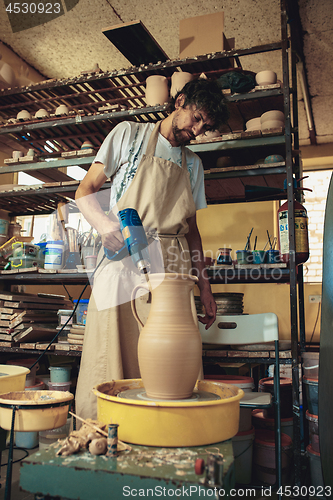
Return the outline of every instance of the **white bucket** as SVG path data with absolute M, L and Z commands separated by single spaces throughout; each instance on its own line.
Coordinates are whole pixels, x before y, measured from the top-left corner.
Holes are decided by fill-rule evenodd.
M 44 269 L 60 269 L 63 267 L 64 251 L 64 244 L 62 240 L 55 241 L 47 241 L 46 245 L 45 254 L 45 258 Z
M 235 480 L 237 484 L 247 484 L 251 483 L 252 475 L 252 463 L 253 447 L 253 443 L 255 436 L 255 432 L 253 426 L 249 431 L 240 432 L 235 436 L 232 439 L 235 469 Z

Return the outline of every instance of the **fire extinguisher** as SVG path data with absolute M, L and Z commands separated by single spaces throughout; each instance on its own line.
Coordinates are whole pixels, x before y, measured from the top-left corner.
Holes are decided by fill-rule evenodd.
M 294 200 L 294 211 L 295 233 L 295 262 L 297 265 L 306 262 L 309 257 L 308 223 L 308 218 L 306 208 L 298 202 Z M 278 239 L 280 255 L 282 262 L 288 263 L 290 258 L 289 249 L 288 213 L 288 202 L 286 202 L 278 209 Z M 305 188 L 295 188 L 298 190 L 305 190 L 312 191 L 311 189 Z M 306 177 L 304 177 L 298 180 L 300 181 Z

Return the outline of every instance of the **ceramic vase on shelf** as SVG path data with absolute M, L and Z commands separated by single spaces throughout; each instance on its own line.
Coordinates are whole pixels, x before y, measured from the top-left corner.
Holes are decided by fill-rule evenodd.
M 171 86 L 170 95 L 174 98 L 179 91 L 181 91 L 185 84 L 193 79 L 193 75 L 191 73 L 185 72 L 176 72 L 172 74 L 171 79 Z
M 202 347 L 202 341 L 195 317 L 191 305 L 191 294 L 197 280 L 194 276 L 171 273 L 166 275 L 154 274 L 149 275 L 152 293 L 151 309 L 145 326 L 138 316 L 135 305 L 135 297 L 138 289 L 144 288 L 148 289 L 148 285 L 138 285 L 133 289 L 131 305 L 133 313 L 138 323 L 143 327 L 140 334 L 138 346 L 138 358 L 141 375 L 147 396 L 154 399 L 172 400 L 183 399 L 191 397 L 201 367 Z
M 150 75 L 146 80 L 146 92 L 145 90 L 146 104 L 149 106 L 162 105 L 168 101 L 169 95 L 168 82 L 167 78 L 161 75 Z

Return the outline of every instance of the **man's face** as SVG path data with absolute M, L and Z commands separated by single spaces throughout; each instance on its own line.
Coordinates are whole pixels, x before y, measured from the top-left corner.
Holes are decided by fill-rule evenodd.
M 203 109 L 199 109 L 194 105 L 188 105 L 184 108 L 182 105 L 184 101 L 184 97 L 176 101 L 174 114 L 172 122 L 172 130 L 175 140 L 179 144 L 187 144 L 201 134 L 214 129 L 214 123 Z

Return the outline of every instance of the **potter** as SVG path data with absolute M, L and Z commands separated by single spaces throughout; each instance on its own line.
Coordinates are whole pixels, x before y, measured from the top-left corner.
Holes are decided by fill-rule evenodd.
M 220 129 L 229 117 L 225 99 L 215 81 L 200 79 L 188 82 L 169 104 L 167 117 L 157 123 L 122 122 L 113 129 L 104 141 L 85 177 L 76 192 L 76 203 L 87 220 L 101 236 L 102 245 L 115 253 L 124 245 L 116 214 L 126 208 L 134 208 L 138 213 L 144 228 L 152 230 L 161 247 L 162 259 L 157 270 L 151 254 L 152 273 L 168 273 L 171 263 L 173 272 L 188 275 L 192 269 L 198 278 L 197 283 L 205 310 L 205 317 L 201 318 L 208 328 L 216 319 L 216 305 L 211 290 L 205 266 L 201 240 L 196 221 L 196 211 L 207 207 L 204 189 L 204 175 L 202 163 L 198 156 L 185 146 L 197 136 L 210 130 Z M 146 333 L 140 338 L 140 328 L 131 310 L 130 294 L 141 276 L 129 257 L 126 262 L 101 260 L 104 251 L 103 247 L 98 258 L 91 297 L 89 303 L 81 362 L 76 395 L 76 408 L 79 415 L 84 418 L 96 416 L 96 398 L 92 391 L 93 387 L 103 382 L 126 379 L 141 378 L 138 356 L 138 344 L 140 339 L 140 352 L 149 354 L 145 342 Z M 178 328 L 183 312 L 187 309 L 186 317 L 191 319 L 189 343 L 178 359 L 178 368 L 185 367 L 189 357 L 190 365 L 177 375 L 172 384 L 173 390 L 187 371 L 191 372 L 191 380 L 181 393 L 182 398 L 189 397 L 198 376 L 201 360 L 201 343 L 187 294 L 186 299 L 172 300 L 172 304 L 168 311 L 163 313 L 171 323 L 170 330 Z M 152 304 L 148 293 L 135 299 L 135 308 L 142 323 L 148 326 L 156 315 L 150 316 L 150 310 L 155 308 L 164 283 L 155 287 L 152 279 Z M 99 202 L 97 194 L 108 178 L 112 179 L 110 193 L 110 216 L 106 215 Z M 143 366 L 142 373 L 150 393 L 158 393 L 159 387 L 149 390 L 149 381 L 157 375 L 154 367 L 147 376 Z M 194 281 L 190 278 L 190 288 L 194 286 Z M 172 391 L 167 389 L 167 398 Z

